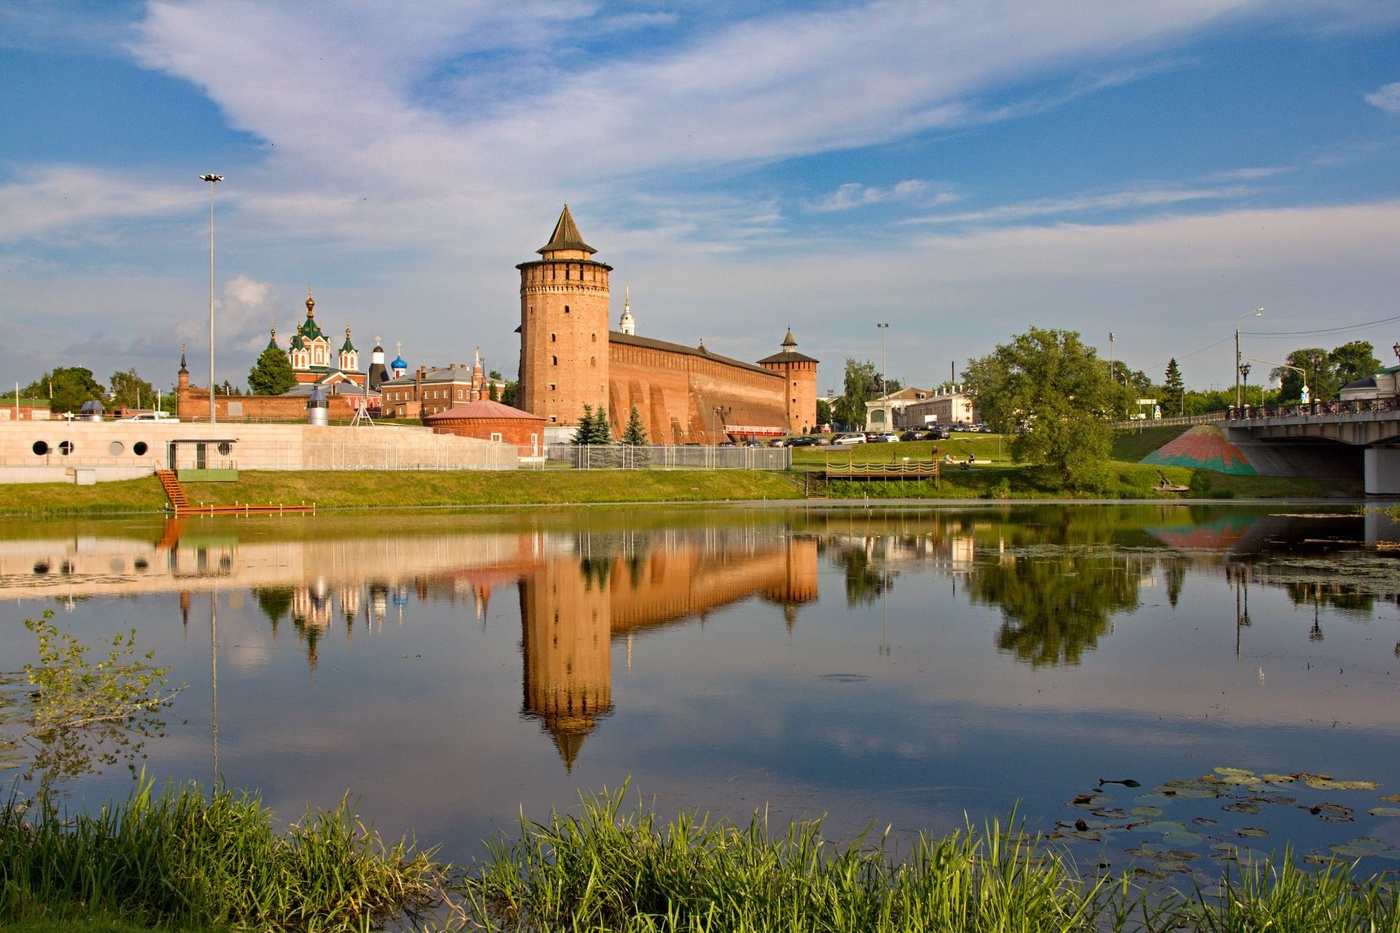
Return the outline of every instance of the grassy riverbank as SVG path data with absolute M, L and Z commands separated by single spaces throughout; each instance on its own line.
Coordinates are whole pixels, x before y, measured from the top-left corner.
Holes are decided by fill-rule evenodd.
M 961 433 L 946 441 L 794 449 L 791 472 L 675 470 L 611 471 L 546 470 L 422 472 L 242 472 L 237 483 L 185 483 L 191 504 L 314 504 L 318 510 L 444 508 L 453 507 L 796 500 L 808 498 L 1039 499 L 1068 497 L 1059 476 L 1044 467 L 1011 463 L 1004 437 Z M 1170 438 L 1163 428 L 1120 433 L 1108 470 L 1108 486 L 1096 497 L 1114 499 L 1361 497 L 1364 493 L 1359 479 L 1239 476 L 1175 467 L 1159 469 L 1135 461 Z M 168 501 L 154 477 L 88 486 L 61 484 L 0 484 L 0 515 L 23 516 L 148 513 L 164 511 Z M 974 465 L 945 464 L 940 481 L 821 481 L 818 476 L 827 464 L 886 463 L 941 458 L 949 453 L 961 462 L 974 455 Z M 1188 493 L 1162 493 L 1156 489 L 1160 474 L 1191 489 Z
M 799 931 L 998 933 L 1005 931 L 1076 933 L 1208 931 L 1400 931 L 1395 882 L 1349 878 L 1345 864 L 1303 873 L 1286 857 L 1276 866 L 1236 867 L 1230 880 L 1181 892 L 1140 888 L 1130 868 L 1116 874 L 1082 874 L 1065 854 L 1021 832 L 1014 820 L 940 838 L 920 837 L 897 856 L 885 840 L 868 836 L 839 845 L 823 838 L 819 822 L 798 822 L 774 831 L 757 814 L 746 827 L 683 814 L 665 826 L 643 805 L 625 809 L 622 792 L 583 800 L 578 815 L 553 814 L 543 823 L 522 820 L 518 837 L 496 839 L 486 861 L 462 873 L 403 842 L 385 847 L 346 809 L 304 819 L 282 836 L 256 798 L 221 790 L 209 797 L 194 786 L 152 797 L 146 789 L 121 806 L 68 821 L 49 809 L 28 821 L 13 812 L 0 818 L 0 926 L 25 933 L 88 931 L 274 929 L 291 931 L 379 929 L 384 923 L 506 931 Z

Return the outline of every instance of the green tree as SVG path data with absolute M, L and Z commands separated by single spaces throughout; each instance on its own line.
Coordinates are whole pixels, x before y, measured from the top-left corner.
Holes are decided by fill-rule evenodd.
M 1303 348 L 1289 353 L 1285 358 L 1286 366 L 1279 366 L 1270 371 L 1270 377 L 1280 382 L 1279 398 L 1280 402 L 1296 402 L 1301 400 L 1302 385 L 1308 385 L 1311 400 L 1332 397 L 1325 390 L 1329 388 L 1336 390 L 1335 378 L 1327 367 L 1328 353 L 1320 348 Z
M 152 385 L 139 377 L 134 368 L 125 372 L 114 372 L 109 381 L 111 389 L 111 404 L 115 407 L 126 409 L 136 409 L 146 407 L 154 408 L 156 401 L 156 394 Z
M 152 666 L 153 652 L 137 655 L 135 632 L 115 634 L 104 658 L 94 662 L 89 656 L 91 646 L 56 628 L 53 610 L 45 610 L 40 619 L 25 619 L 24 626 L 36 637 L 38 661 L 23 668 L 23 691 L 12 690 L 19 680 L 15 672 L 0 672 L 0 707 L 15 704 L 0 721 L 0 750 L 5 750 L 5 730 L 17 735 L 19 742 L 31 749 L 25 779 L 37 779 L 39 797 L 47 798 L 55 782 L 98 771 L 123 759 L 134 772 L 146 738 L 162 735 L 166 724 L 161 713 L 175 692 L 167 689 L 166 678 L 170 668 Z
M 638 409 L 635 405 L 630 408 L 628 421 L 622 436 L 622 444 L 629 446 L 646 446 L 648 442 L 647 432 Z
M 505 383 L 500 399 L 501 403 L 514 407 L 517 403 L 519 388 L 518 382 L 511 381 Z
M 95 380 L 91 371 L 83 367 L 57 367 L 23 389 L 20 394 L 25 398 L 50 399 L 50 410 L 56 414 L 78 411 L 84 402 L 103 398 L 105 393 L 101 384 Z
M 584 415 L 580 420 L 571 443 L 578 446 L 591 445 L 607 445 L 612 443 L 612 436 L 611 427 L 607 417 L 606 409 L 601 404 L 595 412 L 589 404 L 583 404 Z
M 1375 357 L 1372 345 L 1366 341 L 1353 341 L 1335 348 L 1328 354 L 1328 360 L 1338 385 L 1338 391 L 1351 382 L 1373 376 L 1382 368 L 1380 361 Z
M 1041 462 L 1055 469 L 1069 488 L 1079 491 L 1103 488 L 1113 432 L 1106 419 L 1113 414 L 1126 387 L 1113 385 L 1093 349 L 1083 343 L 1078 332 L 1033 328 L 984 358 L 971 360 L 964 376 L 968 389 L 984 419 L 1001 432 L 1015 434 L 1009 450 L 1016 462 Z
M 879 380 L 874 362 L 860 362 L 851 357 L 845 360 L 844 394 L 832 404 L 832 413 L 835 423 L 847 429 L 864 426 L 866 414 L 865 403 L 879 397 Z
M 296 379 L 286 353 L 274 346 L 268 346 L 261 354 L 248 375 L 248 388 L 253 395 L 281 395 L 296 385 Z
M 816 424 L 819 430 L 821 425 L 832 423 L 833 419 L 832 405 L 823 399 L 818 399 L 816 405 Z
M 1184 381 L 1177 362 L 1174 357 L 1169 360 L 1165 373 L 1165 379 L 1162 395 L 1162 406 L 1164 415 L 1177 416 L 1184 414 L 1185 391 Z

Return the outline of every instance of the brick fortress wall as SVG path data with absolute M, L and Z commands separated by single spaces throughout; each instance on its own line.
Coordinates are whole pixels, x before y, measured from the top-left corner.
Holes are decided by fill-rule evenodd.
M 785 396 L 787 381 L 783 376 L 738 362 L 692 350 L 613 332 L 609 334 L 610 387 L 608 405 L 615 436 L 620 436 L 627 423 L 631 407 L 637 407 L 652 443 L 665 444 L 701 443 L 713 444 L 726 439 L 723 425 L 767 426 L 786 432 L 788 423 Z

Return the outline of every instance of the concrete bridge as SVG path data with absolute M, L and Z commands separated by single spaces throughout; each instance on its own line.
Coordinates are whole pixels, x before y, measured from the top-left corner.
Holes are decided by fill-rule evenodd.
M 1363 476 L 1367 495 L 1400 495 L 1400 397 L 1385 397 L 1373 399 L 1303 403 L 1230 409 L 1216 424 L 1229 441 L 1241 449 L 1261 475 L 1286 475 Z

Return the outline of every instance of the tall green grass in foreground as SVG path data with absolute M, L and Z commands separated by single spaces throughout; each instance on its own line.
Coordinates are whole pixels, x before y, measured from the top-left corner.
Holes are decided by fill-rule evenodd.
M 584 800 L 579 816 L 555 814 L 544 824 L 522 820 L 519 839 L 493 843 L 488 860 L 466 880 L 466 920 L 493 931 L 703 931 L 749 933 L 774 931 L 969 933 L 1051 933 L 1200 930 L 1215 933 L 1351 931 L 1373 933 L 1400 931 L 1394 885 L 1352 883 L 1343 868 L 1316 874 L 1300 873 L 1287 858 L 1281 870 L 1245 869 L 1241 878 L 1209 893 L 1147 892 L 1133 884 L 1130 875 L 1082 879 L 1067 858 L 1023 833 L 1014 819 L 936 839 L 920 835 L 906 856 L 891 858 L 884 838 L 834 846 L 821 837 L 819 822 L 794 823 L 781 836 L 771 837 L 765 820 L 757 815 L 746 828 L 683 815 L 662 829 L 646 809 L 622 810 L 623 792 Z
M 446 869 L 404 841 L 386 848 L 357 818 L 346 800 L 333 812 L 310 813 L 284 835 L 275 830 L 271 813 L 252 795 L 219 789 L 206 796 L 198 785 L 169 788 L 157 796 L 144 780 L 123 805 L 68 817 L 49 804 L 28 815 L 14 800 L 0 812 L 0 924 L 108 917 L 143 925 L 307 931 L 361 930 L 381 927 L 388 921 L 414 921 L 437 903 Z
M 1400 933 L 1395 880 L 1353 881 L 1344 866 L 1304 873 L 1293 862 L 1241 868 L 1217 888 L 1184 892 L 1137 887 L 1130 874 L 1082 878 L 1068 857 L 1021 831 L 1016 818 L 936 839 L 922 835 L 896 858 L 887 838 L 861 838 L 841 847 L 822 838 L 819 821 L 793 823 L 775 836 L 759 814 L 745 827 L 684 814 L 663 827 L 641 804 L 626 811 L 623 792 L 584 798 L 577 816 L 552 813 L 546 824 L 522 820 L 518 839 L 491 842 L 488 858 L 464 877 L 403 842 L 386 849 L 345 804 L 277 833 L 270 813 L 252 796 L 220 789 L 206 797 L 196 785 L 153 796 L 145 782 L 124 804 L 90 816 L 63 817 L 51 807 L 26 816 L 12 804 L 0 814 L 0 928 L 39 933 L 73 929 L 86 933 L 136 933 L 153 925 L 169 931 L 259 930 L 304 931 L 441 928 L 538 933 L 596 931 L 623 933 L 767 933 L 778 930 L 865 933 L 1137 933 Z

